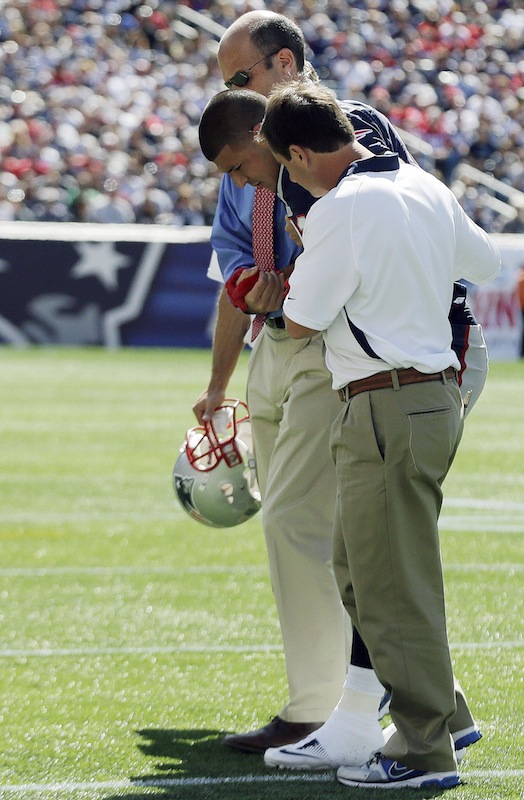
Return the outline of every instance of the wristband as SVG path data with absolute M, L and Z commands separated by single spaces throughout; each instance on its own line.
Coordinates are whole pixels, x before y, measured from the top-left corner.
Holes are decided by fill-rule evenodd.
M 225 284 L 228 295 L 233 305 L 241 310 L 245 313 L 250 313 L 244 298 L 247 293 L 251 290 L 256 283 L 259 276 L 258 272 L 237 284 L 238 279 L 246 268 L 238 267 L 226 282 Z

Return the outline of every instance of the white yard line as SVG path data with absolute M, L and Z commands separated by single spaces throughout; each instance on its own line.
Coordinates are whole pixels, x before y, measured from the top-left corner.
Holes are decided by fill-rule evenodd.
M 255 573 L 262 574 L 268 573 L 266 564 L 254 565 L 229 565 L 205 565 L 177 568 L 164 565 L 118 566 L 80 566 L 40 567 L 8 567 L 0 568 L 0 577 L 25 577 L 29 578 L 71 575 L 99 575 L 103 576 L 132 575 L 167 575 L 171 577 L 195 574 L 247 574 L 251 575 Z M 492 563 L 471 562 L 467 563 L 444 563 L 444 570 L 472 572 L 519 572 L 524 570 L 524 563 Z
M 20 648 L 0 649 L 0 658 L 59 657 L 82 656 L 91 656 L 95 657 L 107 655 L 150 655 L 180 653 L 256 653 L 279 652 L 283 650 L 282 645 L 275 642 L 275 644 L 225 645 L 210 646 L 206 645 L 168 646 L 149 646 L 95 647 L 26 649 Z
M 490 499 L 462 498 L 444 497 L 443 508 L 467 508 L 497 510 L 507 512 L 519 512 L 524 514 L 524 502 L 518 502 Z
M 228 776 L 220 778 L 146 778 L 134 780 L 90 781 L 70 781 L 43 783 L 0 784 L 0 793 L 8 792 L 19 793 L 44 792 L 64 792 L 118 790 L 122 790 L 142 788 L 175 788 L 236 785 L 291 783 L 325 783 L 334 781 L 334 772 L 310 774 L 312 773 L 291 774 L 274 773 L 269 775 Z M 472 778 L 497 779 L 524 779 L 524 770 L 470 770 L 461 772 L 461 777 L 465 780 Z
M 165 574 L 171 576 L 180 576 L 186 574 L 247 574 L 267 572 L 267 565 L 254 565 L 250 566 L 244 565 L 203 565 L 191 567 L 176 568 L 164 565 L 143 565 L 139 566 L 118 566 L 112 567 L 66 566 L 58 567 L 0 568 L 0 577 L 41 577 L 63 575 L 108 575 Z M 515 568 L 511 564 L 509 568 Z
M 510 534 L 524 534 L 524 519 L 515 520 L 514 522 L 508 520 L 504 521 L 500 516 L 494 517 L 484 515 L 477 517 L 473 515 L 463 516 L 448 516 L 444 513 L 439 520 L 439 529 L 442 531 L 469 531 L 495 533 Z
M 151 655 L 181 653 L 255 653 L 280 652 L 284 649 L 280 643 L 269 644 L 226 645 L 228 644 L 214 646 L 204 645 L 185 645 L 137 647 L 129 646 L 116 647 L 66 648 L 21 649 L 13 648 L 0 649 L 0 658 L 37 658 L 87 656 L 97 657 L 107 655 Z M 524 639 L 518 640 L 454 643 L 450 643 L 450 649 L 455 650 L 519 649 L 524 647 Z
M 0 524 L 19 523 L 47 524 L 76 523 L 102 520 L 128 522 L 139 521 L 160 522 L 173 522 L 179 507 L 175 506 L 173 511 L 168 508 L 137 511 L 106 510 L 94 508 L 83 511 L 57 511 L 52 513 L 26 509 L 0 510 Z M 493 517 L 484 513 L 476 516 L 472 514 L 467 517 L 459 517 L 460 527 L 446 527 L 445 529 L 462 529 L 462 520 L 469 521 L 469 528 L 499 532 L 509 532 L 524 533 L 524 503 L 519 502 L 490 499 L 458 498 L 450 497 L 444 499 L 442 522 L 447 526 L 454 526 L 455 516 L 446 515 L 446 511 L 454 509 L 475 510 L 498 512 Z

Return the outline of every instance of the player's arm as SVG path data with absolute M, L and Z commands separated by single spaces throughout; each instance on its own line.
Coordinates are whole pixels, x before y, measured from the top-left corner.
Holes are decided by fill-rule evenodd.
M 216 409 L 226 397 L 227 387 L 244 346 L 244 338 L 250 323 L 250 318 L 230 303 L 224 286 L 220 294 L 217 307 L 217 316 L 213 344 L 211 377 L 207 388 L 199 397 L 193 406 L 193 411 L 201 425 L 205 419 L 210 419 Z
M 454 204 L 455 216 L 456 245 L 455 250 L 455 279 L 465 278 L 475 284 L 479 285 L 495 278 L 501 267 L 501 259 L 499 251 L 492 237 L 475 223 L 465 212 L 453 194 L 450 201 Z
M 305 251 L 296 259 L 296 265 L 289 283 L 290 287 L 283 304 L 283 312 L 287 330 L 292 339 L 311 338 L 326 330 L 335 320 L 359 283 L 359 277 L 352 259 L 352 249 L 347 247 L 348 226 L 347 217 L 351 218 L 346 209 L 339 209 L 322 201 L 312 204 L 303 233 Z M 322 263 L 322 269 L 317 268 Z
M 250 186 L 242 193 L 226 174 L 221 182 L 217 207 L 211 234 L 211 244 L 214 252 L 218 258 L 217 264 L 218 274 L 208 275 L 214 280 L 226 280 L 240 266 L 253 263 L 251 227 L 252 201 L 250 207 L 249 192 L 255 191 Z M 211 375 L 208 386 L 200 395 L 193 406 L 193 411 L 201 425 L 203 420 L 212 417 L 214 411 L 226 397 L 227 387 L 244 346 L 244 338 L 250 323 L 250 318 L 230 303 L 224 286 L 218 298 L 217 313 L 213 342 Z

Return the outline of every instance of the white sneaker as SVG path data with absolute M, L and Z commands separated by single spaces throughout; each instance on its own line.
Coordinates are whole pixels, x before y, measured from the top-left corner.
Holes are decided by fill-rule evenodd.
M 379 752 L 366 763 L 359 767 L 342 767 L 337 770 L 337 780 L 341 783 L 348 786 L 357 786 L 365 788 L 376 788 L 393 789 L 406 787 L 423 788 L 438 788 L 443 789 L 450 788 L 459 784 L 460 780 L 456 772 L 430 772 L 411 769 L 399 762 L 389 759 Z
M 384 735 L 376 717 L 372 715 L 335 710 L 324 725 L 297 743 L 275 748 L 268 748 L 264 755 L 265 766 L 286 769 L 315 770 L 328 769 L 335 769 L 341 766 L 358 766 L 384 745 Z

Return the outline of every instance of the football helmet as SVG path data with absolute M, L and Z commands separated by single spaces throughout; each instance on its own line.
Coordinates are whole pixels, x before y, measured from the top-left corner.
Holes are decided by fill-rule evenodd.
M 226 400 L 217 410 L 212 419 L 203 425 L 188 430 L 173 470 L 173 484 L 176 495 L 182 506 L 190 516 L 200 522 L 213 527 L 230 527 L 238 525 L 253 516 L 261 507 L 260 494 L 256 479 L 250 420 L 247 406 L 239 400 Z

